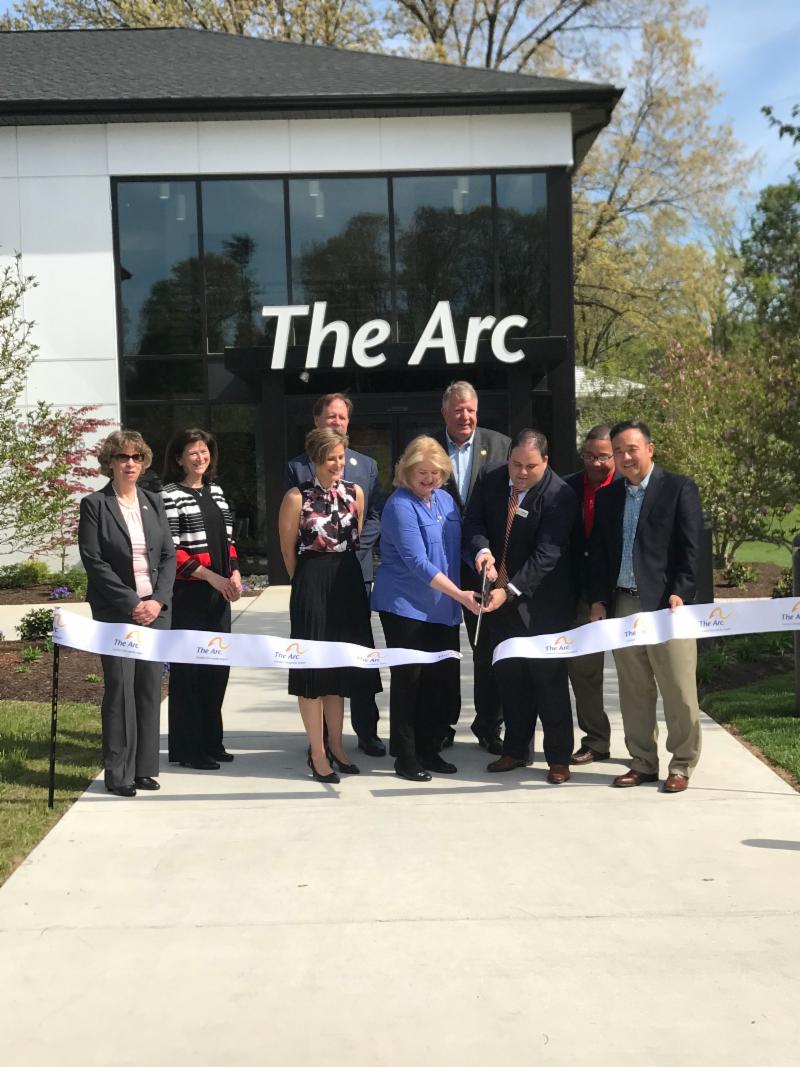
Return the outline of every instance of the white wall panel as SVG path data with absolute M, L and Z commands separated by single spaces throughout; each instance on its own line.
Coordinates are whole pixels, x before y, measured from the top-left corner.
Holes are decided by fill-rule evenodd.
M 108 171 L 106 125 L 39 126 L 18 127 L 19 176 L 51 176 L 106 175 Z
M 416 170 L 414 169 L 460 167 L 469 165 L 470 121 L 468 116 L 380 119 L 381 159 L 381 169 Z
M 97 360 L 47 360 L 39 358 L 35 361 L 29 371 L 27 385 L 27 404 L 34 404 L 40 400 L 66 405 L 99 405 L 117 407 L 119 396 L 117 359 Z
M 196 174 L 200 171 L 198 147 L 198 124 L 194 122 L 158 122 L 154 123 L 113 123 L 108 125 L 108 157 L 109 173 L 113 175 L 185 174 Z
M 200 174 L 279 172 L 288 171 L 290 167 L 289 140 L 289 120 L 261 121 L 247 121 L 207 122 L 198 124 L 198 140 L 199 170 Z
M 15 252 L 21 249 L 20 217 L 19 210 L 19 184 L 16 178 L 0 178 L 0 268 L 8 264 Z
M 17 148 L 16 127 L 0 127 L 0 178 L 17 176 Z
M 571 117 L 567 114 L 543 114 L 539 115 L 507 114 L 508 115 L 470 116 L 470 160 L 472 167 L 497 168 L 517 166 L 571 166 L 573 161 Z
M 381 167 L 380 119 L 333 119 L 328 120 L 293 120 L 289 126 L 290 148 L 290 171 L 297 172 L 375 171 Z
M 21 178 L 21 234 L 25 268 L 37 277 L 39 285 L 26 299 L 26 314 L 37 321 L 35 338 L 43 358 L 60 360 L 78 358 L 115 359 L 117 351 L 110 194 L 108 179 L 99 177 L 69 178 Z

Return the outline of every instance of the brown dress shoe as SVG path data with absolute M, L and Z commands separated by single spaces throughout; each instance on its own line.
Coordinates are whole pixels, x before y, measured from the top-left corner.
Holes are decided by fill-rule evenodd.
M 607 760 L 611 757 L 609 752 L 603 753 L 598 753 L 584 745 L 582 745 L 572 756 L 570 762 L 574 765 L 585 765 L 593 762 Z
M 684 791 L 688 788 L 689 784 L 688 777 L 679 773 L 670 773 L 664 783 L 663 792 L 668 793 L 676 793 Z
M 526 767 L 526 761 L 517 759 L 504 755 L 487 766 L 488 771 L 494 773 L 498 773 L 510 771 L 516 769 Z
M 657 781 L 658 777 L 657 773 L 645 773 L 636 771 L 632 769 L 616 777 L 613 781 L 613 786 L 623 788 L 638 786 L 644 783 Z
M 557 764 L 552 764 L 549 769 L 547 780 L 550 784 L 562 784 L 570 780 L 571 775 L 568 766 Z

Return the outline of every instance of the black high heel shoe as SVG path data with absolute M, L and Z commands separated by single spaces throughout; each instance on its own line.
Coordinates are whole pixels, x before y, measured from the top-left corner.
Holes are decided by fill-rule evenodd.
M 308 748 L 307 765 L 311 769 L 313 777 L 316 781 L 325 784 L 338 784 L 340 781 L 339 775 L 334 771 L 327 775 L 323 775 L 319 773 L 314 765 L 310 747 Z
M 352 763 L 344 762 L 335 757 L 329 749 L 327 753 L 330 764 L 344 774 L 355 775 L 360 774 L 360 768 L 356 765 Z

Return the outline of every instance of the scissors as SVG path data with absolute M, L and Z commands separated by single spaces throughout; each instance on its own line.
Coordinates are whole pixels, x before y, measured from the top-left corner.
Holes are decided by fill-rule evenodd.
M 491 591 L 490 584 L 488 580 L 486 562 L 482 562 L 480 569 L 481 579 L 480 604 L 480 609 L 476 626 L 475 637 L 475 645 L 477 646 L 480 634 L 483 611 L 488 604 Z

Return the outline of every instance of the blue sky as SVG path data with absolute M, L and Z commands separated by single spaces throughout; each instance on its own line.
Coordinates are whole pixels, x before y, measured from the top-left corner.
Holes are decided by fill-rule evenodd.
M 786 139 L 780 140 L 760 112 L 761 105 L 771 104 L 778 114 L 788 116 L 793 103 L 800 103 L 800 4 L 795 0 L 706 0 L 708 23 L 700 35 L 698 61 L 718 82 L 725 96 L 714 112 L 716 118 L 730 122 L 738 139 L 749 153 L 760 152 L 763 161 L 751 180 L 751 190 L 785 180 L 793 171 L 793 162 L 797 153 Z M 0 12 L 12 6 L 9 0 L 0 0 Z

